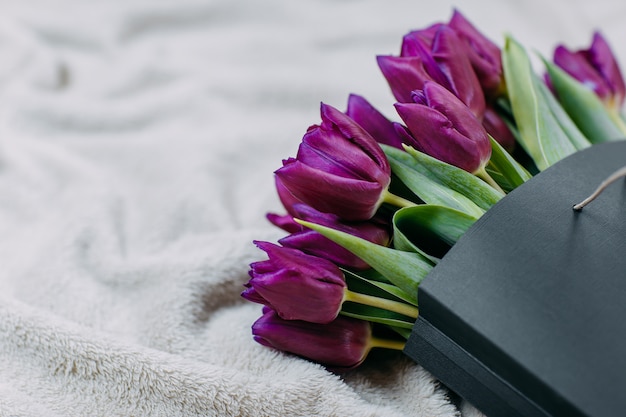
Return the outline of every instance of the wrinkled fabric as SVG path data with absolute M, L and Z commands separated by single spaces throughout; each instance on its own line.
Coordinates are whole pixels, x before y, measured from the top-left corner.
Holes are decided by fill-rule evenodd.
M 393 98 L 374 60 L 377 54 L 397 54 L 403 33 L 450 17 L 452 2 L 421 4 L 411 1 L 318 1 L 132 0 L 82 1 L 0 0 L 0 347 L 0 416 L 335 416 L 434 417 L 478 416 L 469 404 L 458 404 L 428 372 L 399 353 L 373 352 L 360 368 L 340 377 L 313 363 L 261 346 L 253 340 L 250 326 L 261 315 L 261 306 L 241 299 L 249 263 L 262 259 L 252 239 L 275 241 L 285 234 L 265 219 L 266 212 L 282 212 L 272 174 L 283 158 L 294 154 L 306 128 L 318 120 L 320 100 L 344 110 L 349 93 L 361 94 L 389 118 L 394 119 Z M 618 0 L 493 3 L 476 0 L 464 2 L 462 13 L 496 43 L 506 31 L 547 57 L 558 42 L 586 46 L 593 29 L 599 26 L 621 60 L 626 59 L 626 45 L 621 43 L 626 6 Z

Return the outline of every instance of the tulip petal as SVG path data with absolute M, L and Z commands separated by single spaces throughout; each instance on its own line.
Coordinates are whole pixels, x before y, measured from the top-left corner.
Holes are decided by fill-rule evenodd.
M 340 316 L 329 324 L 319 324 L 296 320 L 292 321 L 282 320 L 274 311 L 269 310 L 253 324 L 252 331 L 254 338 L 258 343 L 300 356 L 328 366 L 350 368 L 357 366 L 365 359 L 369 350 L 369 344 L 371 337 L 371 325 L 366 321 Z
M 390 173 L 390 169 L 388 165 L 384 154 L 373 137 L 364 129 L 346 115 L 333 107 L 322 103 L 321 107 L 322 125 L 326 125 L 331 124 L 337 128 L 344 136 L 347 140 L 357 146 L 363 152 L 371 158 L 369 165 L 373 164 L 379 167 L 382 172 L 388 176 Z M 379 178 L 379 181 L 384 182 L 384 180 Z
M 284 247 L 298 249 L 308 254 L 324 258 L 342 267 L 349 267 L 360 270 L 369 268 L 369 265 L 350 252 L 316 232 L 312 231 L 302 231 L 304 232 L 294 233 L 277 241 Z
M 415 103 L 396 103 L 395 106 L 398 113 L 404 121 L 421 149 L 426 153 L 448 163 L 459 167 L 469 172 L 475 172 L 488 161 L 488 156 L 483 156 L 482 148 L 477 147 L 477 143 L 456 129 L 467 130 L 467 126 L 455 124 L 437 109 Z M 479 134 L 484 135 L 484 140 L 488 141 L 486 133 L 480 124 L 476 121 L 473 123 L 483 131 Z
M 378 56 L 377 59 L 378 66 L 386 79 L 396 100 L 405 103 L 412 102 L 411 91 L 421 89 L 426 81 L 432 80 L 432 78 L 426 71 L 423 65 L 422 59 L 418 57 L 405 57 L 383 56 Z
M 603 99 L 608 99 L 612 93 L 611 89 L 604 78 L 600 75 L 587 59 L 586 53 L 581 51 L 577 52 L 572 52 L 563 46 L 558 46 L 554 52 L 554 61 L 556 65 L 567 70 L 570 75 L 582 83 L 588 88 L 594 91 L 597 95 Z
M 358 95 L 350 94 L 347 107 L 346 114 L 352 119 L 366 130 L 377 142 L 389 145 L 401 149 L 402 145 L 402 138 L 397 132 L 392 122 L 388 120 L 385 116 L 376 109 L 364 98 Z
M 486 95 L 490 96 L 494 96 L 498 95 L 502 81 L 502 75 L 501 52 L 499 47 L 486 37 L 471 24 L 458 10 L 454 10 L 453 15 L 448 24 L 461 38 L 466 40 L 469 46 L 468 55 L 472 66 Z
M 472 67 L 468 54 L 468 49 L 452 29 L 446 26 L 441 26 L 434 37 L 431 53 L 434 60 L 436 61 L 441 72 L 445 74 L 450 87 L 443 84 L 448 90 L 452 92 L 464 103 L 471 109 L 472 113 L 478 117 L 482 117 L 485 109 L 485 101 L 484 94 L 477 77 Z
M 602 35 L 598 32 L 595 32 L 593 38 L 592 44 L 587 53 L 590 61 L 602 76 L 610 87 L 615 97 L 616 107 L 622 107 L 626 93 L 626 86 L 619 66 L 608 44 Z
M 356 179 L 337 176 L 308 166 L 298 161 L 294 160 L 275 172 L 281 181 L 297 199 L 309 205 L 322 212 L 333 213 L 346 220 L 367 220 L 374 216 L 377 209 L 381 203 L 380 198 L 388 184 L 382 185 L 378 183 Z

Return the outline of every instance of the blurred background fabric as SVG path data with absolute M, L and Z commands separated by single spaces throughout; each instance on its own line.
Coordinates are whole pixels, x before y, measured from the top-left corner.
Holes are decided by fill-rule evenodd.
M 308 125 L 319 123 L 320 101 L 344 110 L 349 93 L 361 94 L 395 121 L 392 96 L 376 64 L 375 55 L 398 54 L 403 34 L 449 18 L 455 6 L 499 46 L 508 32 L 529 49 L 549 57 L 558 42 L 573 48 L 587 48 L 594 30 L 601 29 L 623 66 L 626 62 L 626 2 L 603 0 L 489 2 L 485 0 L 451 1 L 299 0 L 112 0 L 106 1 L 16 0 L 0 2 L 0 416 L 422 416 L 427 417 L 480 416 L 470 405 L 458 400 L 418 365 L 398 354 L 375 354 L 359 369 L 338 377 L 315 364 L 266 348 L 253 341 L 250 328 L 262 308 L 240 299 L 249 264 L 266 256 L 251 243 L 253 239 L 275 241 L 283 234 L 264 219 L 268 211 L 283 213 L 273 187 L 273 172 L 285 157 L 293 156 Z

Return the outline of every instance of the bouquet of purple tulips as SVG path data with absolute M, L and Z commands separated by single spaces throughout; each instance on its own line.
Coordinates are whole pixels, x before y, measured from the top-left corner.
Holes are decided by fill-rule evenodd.
M 349 369 L 362 363 L 372 348 L 402 349 L 418 315 L 418 285 L 473 223 L 510 191 L 563 158 L 595 143 L 622 139 L 626 134 L 626 125 L 620 113 L 626 90 L 618 65 L 605 39 L 597 32 L 588 50 L 571 51 L 562 45 L 556 48 L 552 61 L 543 58 L 545 76 L 537 74 L 525 49 L 511 37 L 506 38 L 502 49 L 479 32 L 462 14 L 455 10 L 450 21 L 405 34 L 399 56 L 378 56 L 377 62 L 396 100 L 395 108 L 401 122 L 391 121 L 359 95 L 350 95 L 345 113 L 322 103 L 320 124 L 307 128 L 295 158 L 286 159 L 275 173 L 276 188 L 287 215 L 268 214 L 269 221 L 289 234 L 276 243 L 254 242 L 270 259 L 252 263 L 243 298 L 264 305 L 263 314 L 252 326 L 253 338 L 261 344 L 304 357 L 336 370 Z

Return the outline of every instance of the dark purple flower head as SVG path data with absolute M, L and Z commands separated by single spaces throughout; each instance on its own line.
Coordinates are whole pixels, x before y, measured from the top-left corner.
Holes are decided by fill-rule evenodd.
M 618 64 L 608 44 L 601 34 L 596 32 L 593 37 L 592 45 L 587 50 L 570 51 L 565 46 L 561 45 L 556 48 L 554 54 L 554 63 L 596 93 L 609 107 L 620 108 L 623 104 L 626 92 L 624 80 Z
M 256 341 L 262 345 L 274 348 L 300 356 L 333 368 L 341 368 L 348 369 L 358 366 L 366 357 L 370 349 L 370 342 L 372 337 L 371 326 L 368 322 L 343 316 L 339 316 L 333 321 L 327 324 L 319 324 L 296 320 L 292 321 L 283 320 L 273 310 L 268 310 L 252 325 L 252 332 Z
M 317 232 L 306 228 L 295 222 L 291 215 L 281 216 L 269 214 L 268 219 L 277 226 L 292 234 L 278 241 L 282 246 L 300 250 L 305 253 L 329 260 L 340 266 L 360 270 L 369 269 L 368 264 L 346 249 L 326 238 Z M 390 235 L 387 226 L 375 221 L 359 222 L 345 222 L 335 215 L 327 213 L 323 213 L 303 204 L 297 204 L 292 207 L 297 218 L 332 228 L 383 246 L 390 245 Z
M 448 24 L 468 46 L 467 52 L 472 66 L 476 74 L 486 96 L 493 98 L 498 95 L 502 89 L 503 78 L 503 74 L 501 58 L 501 51 L 499 47 L 480 32 L 458 11 L 455 9 L 453 15 Z
M 399 102 L 412 102 L 411 91 L 423 89 L 424 82 L 433 81 L 441 85 L 453 93 L 474 112 L 477 117 L 481 118 L 485 108 L 485 98 L 478 79 L 472 67 L 468 53 L 469 49 L 467 43 L 460 38 L 453 29 L 443 24 L 438 24 L 424 30 L 411 32 L 403 37 L 402 55 L 398 57 L 378 56 L 378 62 L 379 66 L 390 86 L 394 95 Z
M 485 167 L 491 155 L 491 145 L 487 134 L 481 123 L 471 111 L 456 97 L 445 88 L 433 82 L 429 82 L 424 85 L 424 90 L 414 92 L 414 103 L 396 103 L 396 108 L 416 142 L 416 148 L 438 159 L 461 168 L 473 174 Z
M 251 277 L 242 296 L 250 301 L 261 303 L 272 307 L 285 320 L 304 320 L 317 323 L 327 323 L 333 320 L 340 311 L 346 287 L 343 274 L 339 268 L 328 260 L 305 254 L 299 250 L 283 247 L 266 242 L 254 242 L 257 246 L 268 254 L 269 260 L 252 263 L 249 273 Z
M 294 199 L 304 203 L 322 212 L 333 213 L 346 220 L 366 220 L 373 217 L 380 205 L 390 183 L 391 170 L 384 153 L 373 137 L 364 129 L 346 115 L 331 106 L 322 104 L 321 109 L 322 123 L 309 128 L 300 145 L 296 158 L 283 161 L 283 167 L 275 172 L 279 181 Z

